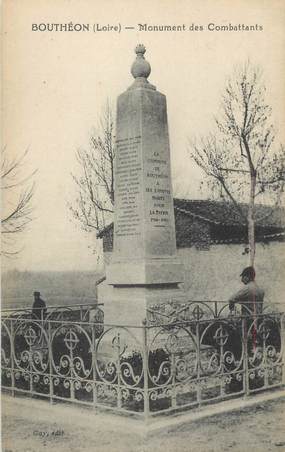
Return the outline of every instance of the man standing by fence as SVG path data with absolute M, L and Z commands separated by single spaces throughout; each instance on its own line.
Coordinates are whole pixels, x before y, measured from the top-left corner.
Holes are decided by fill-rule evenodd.
M 44 300 L 40 298 L 40 292 L 36 291 L 34 293 L 34 302 L 32 308 L 32 316 L 38 320 L 44 320 L 46 316 L 46 310 L 47 312 L 46 305 L 46 304 Z
M 255 281 L 255 271 L 253 267 L 249 266 L 244 269 L 241 274 L 241 280 L 244 285 L 237 293 L 230 297 L 229 302 L 229 309 L 232 311 L 234 308 L 235 303 L 241 304 L 242 308 L 241 315 L 261 314 L 263 308 L 264 290 L 257 285 Z

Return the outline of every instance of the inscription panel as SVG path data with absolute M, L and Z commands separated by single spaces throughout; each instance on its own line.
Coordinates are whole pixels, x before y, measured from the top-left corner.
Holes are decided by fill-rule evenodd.
M 139 204 L 140 185 L 140 181 L 142 169 L 142 164 L 140 160 L 140 154 L 141 136 L 122 138 L 117 140 L 117 158 L 116 179 L 116 209 L 118 209 L 117 215 L 116 234 L 119 237 L 137 236 L 141 234 L 140 225 L 140 208 Z
M 133 96 L 128 92 L 120 96 L 118 100 L 117 121 L 117 133 L 115 168 L 115 201 L 114 234 L 114 251 L 118 258 L 129 258 L 134 257 L 143 258 L 144 252 L 142 221 L 143 216 L 142 207 L 143 198 L 142 193 L 142 139 L 140 123 L 141 113 L 137 103 L 137 96 Z
M 144 156 L 145 205 L 145 213 L 147 225 L 147 233 L 148 239 L 146 245 L 146 252 L 148 256 L 171 256 L 176 254 L 176 246 L 174 216 L 170 164 L 170 156 L 165 97 L 157 92 L 154 99 L 151 92 L 151 100 L 145 95 L 143 108 L 144 112 L 143 118 Z

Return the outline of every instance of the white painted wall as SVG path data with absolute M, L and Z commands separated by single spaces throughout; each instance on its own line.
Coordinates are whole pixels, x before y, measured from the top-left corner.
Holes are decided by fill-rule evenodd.
M 239 276 L 243 268 L 248 265 L 248 255 L 241 255 L 244 248 L 242 245 L 232 244 L 234 245 L 211 245 L 210 250 L 206 251 L 197 250 L 196 248 L 179 249 L 178 253 L 185 266 L 185 290 L 187 291 L 189 299 L 196 300 L 227 300 L 233 292 L 239 289 L 241 285 Z M 268 246 L 258 243 L 256 249 L 256 281 L 265 291 L 265 298 L 272 303 L 279 301 L 285 303 L 285 243 L 275 242 L 271 242 Z

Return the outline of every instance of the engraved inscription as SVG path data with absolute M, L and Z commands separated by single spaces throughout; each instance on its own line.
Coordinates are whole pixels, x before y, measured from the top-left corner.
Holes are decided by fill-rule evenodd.
M 149 195 L 149 214 L 151 226 L 158 228 L 167 228 L 170 224 L 170 203 L 169 205 L 170 197 L 170 178 L 169 176 L 167 160 L 160 157 L 160 153 L 156 152 L 153 152 L 153 157 L 147 159 L 147 166 L 146 177 L 147 182 L 146 191 Z
M 139 148 L 141 143 L 141 137 L 139 134 L 138 136 L 119 139 L 117 141 L 117 164 L 116 175 L 117 179 L 116 186 L 116 207 L 118 214 L 116 227 L 116 231 L 117 236 L 137 236 L 141 234 L 140 229 L 139 195 L 140 193 L 140 181 L 142 169 L 142 164 L 140 158 L 140 152 Z

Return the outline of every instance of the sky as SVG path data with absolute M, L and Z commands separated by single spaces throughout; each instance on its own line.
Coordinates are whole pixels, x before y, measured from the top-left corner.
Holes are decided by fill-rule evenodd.
M 20 155 L 28 148 L 26 172 L 36 169 L 33 220 L 21 238 L 20 245 L 23 249 L 16 259 L 2 260 L 3 269 L 36 270 L 96 270 L 100 264 L 92 251 L 96 240 L 95 235 L 84 233 L 71 217 L 67 204 L 75 198 L 76 192 L 71 176 L 79 170 L 75 156 L 76 148 L 87 146 L 91 130 L 97 123 L 107 98 L 115 103 L 117 96 L 132 84 L 130 68 L 135 57 L 134 48 L 140 42 L 148 48 L 145 56 L 153 68 L 149 79 L 167 98 L 173 184 L 176 195 L 198 198 L 204 196 L 198 189 L 202 174 L 189 158 L 187 151 L 188 140 L 210 130 L 227 77 L 231 74 L 235 66 L 249 59 L 263 68 L 269 101 L 273 108 L 273 118 L 281 138 L 284 142 L 285 118 L 285 44 L 285 8 L 283 0 L 230 2 L 221 0 L 207 1 L 189 0 L 176 2 L 168 0 L 145 0 L 141 2 L 126 0 L 11 0 L 4 0 L 3 6 L 3 143 L 11 157 Z M 62 31 L 33 31 L 33 24 L 49 24 L 89 24 L 90 32 Z M 158 25 L 185 25 L 187 31 L 139 31 L 139 24 Z M 257 25 L 263 31 L 219 31 L 218 27 L 230 24 Z M 98 28 L 109 25 L 121 27 L 121 31 L 93 31 L 93 24 L 98 24 Z M 193 24 L 204 28 L 199 31 L 187 30 Z M 209 22 L 218 28 L 214 31 L 207 30 Z M 125 26 L 132 26 L 134 30 L 126 30 Z

